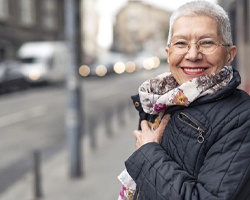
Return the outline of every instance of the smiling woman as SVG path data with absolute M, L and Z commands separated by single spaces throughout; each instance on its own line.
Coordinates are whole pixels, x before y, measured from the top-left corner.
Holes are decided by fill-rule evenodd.
M 250 96 L 238 87 L 242 81 L 238 71 L 230 66 L 236 55 L 236 46 L 233 45 L 229 17 L 222 7 L 207 0 L 202 1 L 191 1 L 181 6 L 171 15 L 170 22 L 168 44 L 166 51 L 168 58 L 170 72 L 166 72 L 143 82 L 138 89 L 139 94 L 132 96 L 133 102 L 138 113 L 140 122 L 138 130 L 133 131 L 133 135 L 136 139 L 134 152 L 125 162 L 126 169 L 122 172 L 119 178 L 123 185 L 120 195 L 120 199 L 131 199 L 146 200 L 150 199 L 159 200 L 213 200 L 231 200 L 250 199 L 249 187 L 250 181 L 250 171 L 249 167 L 250 159 Z
M 217 22 L 213 18 L 206 16 L 186 16 L 184 17 L 176 18 L 173 27 L 173 34 L 169 36 L 172 39 L 169 39 L 170 43 L 166 49 L 167 54 L 171 72 L 179 84 L 181 84 L 198 76 L 204 75 L 208 75 L 214 73 L 218 73 L 225 65 L 230 66 L 236 54 L 236 47 L 230 44 L 232 43 L 231 40 L 226 43 L 224 38 L 220 37 L 221 31 L 218 26 Z

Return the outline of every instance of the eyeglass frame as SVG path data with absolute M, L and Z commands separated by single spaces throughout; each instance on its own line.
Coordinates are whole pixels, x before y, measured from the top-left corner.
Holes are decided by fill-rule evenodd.
M 192 44 L 196 44 L 196 48 L 198 51 L 199 52 L 205 55 L 208 55 L 213 53 L 217 51 L 215 50 L 217 50 L 219 46 L 222 46 L 229 47 L 233 45 L 229 44 L 222 44 L 224 43 L 217 44 L 217 42 L 216 41 L 212 41 L 216 43 L 216 49 L 212 52 L 208 53 L 204 53 L 200 51 L 200 45 L 199 43 L 204 39 L 200 40 L 197 42 L 191 42 L 186 40 L 184 40 L 188 42 L 188 46 L 187 46 L 188 48 L 186 52 L 182 53 L 175 53 L 173 50 L 172 52 L 177 55 L 182 55 L 188 53 L 189 49 L 190 51 L 191 45 Z M 171 52 L 171 47 L 172 47 L 175 45 L 167 44 L 167 46 L 170 50 Z

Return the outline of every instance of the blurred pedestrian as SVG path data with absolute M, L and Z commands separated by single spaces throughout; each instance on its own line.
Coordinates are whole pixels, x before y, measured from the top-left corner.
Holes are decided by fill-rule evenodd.
M 140 116 L 140 130 L 136 130 L 132 133 L 136 138 L 136 150 L 125 162 L 126 170 L 118 177 L 124 185 L 119 199 L 129 199 L 128 193 L 131 199 L 146 200 L 243 200 L 250 199 L 250 98 L 248 94 L 237 88 L 240 84 L 241 79 L 238 71 L 231 66 L 236 54 L 236 46 L 233 45 L 229 18 L 226 12 L 217 4 L 206 1 L 193 1 L 185 4 L 171 15 L 168 43 L 166 49 L 170 71 L 144 82 L 139 88 L 139 94 L 132 97 Z

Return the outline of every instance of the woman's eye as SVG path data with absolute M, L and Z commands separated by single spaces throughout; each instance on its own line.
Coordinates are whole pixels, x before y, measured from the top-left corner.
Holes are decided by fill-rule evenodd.
M 203 46 L 211 46 L 216 44 L 214 41 L 210 40 L 203 40 L 205 41 L 201 41 L 199 44 Z
M 174 46 L 184 46 L 188 45 L 188 43 L 184 41 L 179 41 L 177 42 L 176 43 L 175 41 Z

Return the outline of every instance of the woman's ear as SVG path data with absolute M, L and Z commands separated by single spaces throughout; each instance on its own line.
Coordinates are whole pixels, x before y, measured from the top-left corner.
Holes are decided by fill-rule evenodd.
M 166 47 L 165 49 L 167 56 L 167 61 L 169 64 L 169 47 Z
M 237 47 L 233 45 L 234 46 L 230 46 L 228 50 L 228 56 L 226 65 L 229 66 L 230 66 L 234 59 L 236 55 L 237 51 Z

